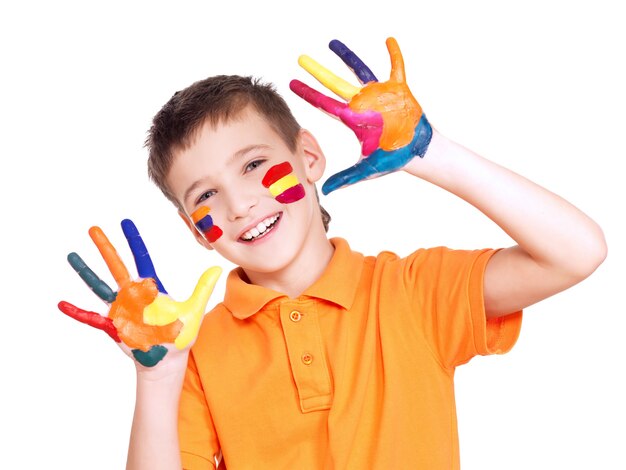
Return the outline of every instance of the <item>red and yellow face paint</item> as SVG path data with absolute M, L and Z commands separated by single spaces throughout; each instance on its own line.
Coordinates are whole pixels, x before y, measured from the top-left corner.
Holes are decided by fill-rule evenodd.
M 293 172 L 293 168 L 289 162 L 284 162 L 270 168 L 267 172 L 262 181 L 263 186 L 268 188 L 273 197 L 279 202 L 283 204 L 293 203 L 301 199 L 305 196 L 305 191 L 303 186 L 299 181 L 297 177 Z
M 209 243 L 213 243 L 222 236 L 223 232 L 217 225 L 214 225 L 212 217 L 209 215 L 210 209 L 209 207 L 203 206 L 192 213 L 191 217 L 195 225 L 198 229 L 205 237 Z

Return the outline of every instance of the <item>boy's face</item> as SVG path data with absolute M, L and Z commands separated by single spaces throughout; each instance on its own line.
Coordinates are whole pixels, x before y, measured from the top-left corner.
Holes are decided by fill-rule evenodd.
M 184 209 L 183 217 L 199 242 L 208 248 L 213 248 L 230 261 L 246 269 L 261 273 L 276 272 L 289 266 L 305 249 L 313 237 L 325 236 L 324 230 L 313 230 L 322 226 L 314 184 L 323 174 L 325 159 L 315 139 L 306 131 L 301 131 L 295 152 L 290 151 L 281 138 L 252 107 L 247 107 L 233 120 L 213 126 L 205 124 L 199 131 L 190 147 L 176 153 L 167 181 L 169 187 Z

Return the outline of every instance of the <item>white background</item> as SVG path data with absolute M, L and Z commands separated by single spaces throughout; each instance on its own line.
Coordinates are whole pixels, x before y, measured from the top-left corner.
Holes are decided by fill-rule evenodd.
M 456 373 L 462 469 L 625 469 L 624 303 L 625 181 L 625 17 L 617 2 L 528 1 L 522 2 L 387 1 L 358 3 L 312 0 L 281 5 L 258 1 L 96 2 L 5 2 L 0 11 L 0 126 L 2 230 L 1 246 L 3 354 L 0 392 L 1 468 L 120 469 L 124 464 L 134 402 L 134 366 L 103 333 L 73 321 L 56 310 L 58 300 L 68 300 L 84 308 L 104 312 L 104 307 L 66 263 L 66 254 L 75 250 L 108 281 L 113 282 L 86 232 L 91 225 L 101 225 L 131 267 L 133 262 L 118 223 L 125 217 L 133 219 L 141 230 L 163 281 L 174 298 L 186 298 L 203 270 L 211 265 L 231 266 L 195 243 L 170 204 L 147 179 L 144 141 L 152 117 L 177 89 L 212 74 L 252 74 L 276 83 L 303 126 L 312 130 L 326 151 L 329 175 L 354 163 L 360 146 L 350 131 L 294 96 L 287 87 L 293 77 L 320 88 L 296 63 L 304 52 L 352 82 L 353 77 L 326 45 L 336 37 L 353 49 L 381 79 L 389 73 L 386 36 L 397 38 L 404 55 L 409 83 L 433 125 L 445 135 L 557 192 L 591 215 L 603 227 L 610 247 L 608 259 L 590 279 L 527 310 L 519 343 L 509 355 L 474 359 Z M 334 192 L 321 200 L 333 217 L 330 235 L 346 237 L 356 249 L 373 255 L 385 247 L 404 255 L 421 246 L 445 245 L 456 248 L 508 246 L 512 241 L 474 208 L 433 186 L 401 173 Z M 211 301 L 212 305 L 223 295 L 224 275 Z

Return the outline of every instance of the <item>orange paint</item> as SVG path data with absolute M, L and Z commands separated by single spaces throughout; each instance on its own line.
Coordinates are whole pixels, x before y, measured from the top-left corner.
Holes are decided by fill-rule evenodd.
M 183 325 L 181 321 L 177 320 L 172 323 L 162 326 L 147 325 L 143 321 L 143 314 L 144 308 L 153 302 L 159 293 L 154 279 L 144 279 L 138 282 L 133 282 L 119 291 L 116 300 L 111 306 L 109 316 L 112 320 L 122 341 L 132 349 L 139 349 L 146 352 L 154 345 L 166 343 L 173 343 L 178 335 Z
M 99 227 L 95 226 L 89 229 L 89 234 L 100 252 L 111 273 L 119 287 L 126 285 L 130 280 L 130 275 L 119 255 L 102 230 Z
M 210 211 L 209 207 L 205 206 L 203 206 L 193 212 L 191 216 L 194 223 L 195 224 L 196 224 L 207 215 L 208 215 Z
M 390 81 L 384 83 L 372 82 L 365 86 L 348 104 L 351 109 L 357 112 L 378 111 L 382 116 L 384 124 L 380 140 L 379 147 L 386 151 L 391 151 L 404 147 L 412 141 L 415 129 L 422 115 L 422 108 L 413 96 L 405 83 Z

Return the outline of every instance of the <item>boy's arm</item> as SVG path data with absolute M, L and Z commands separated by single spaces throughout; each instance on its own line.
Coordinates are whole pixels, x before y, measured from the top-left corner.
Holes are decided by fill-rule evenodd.
M 136 401 L 127 460 L 127 470 L 135 470 L 146 469 L 180 470 L 182 466 L 180 456 L 178 432 L 178 412 L 179 400 L 185 373 L 187 354 L 177 358 L 179 365 L 170 364 L 171 368 L 165 375 L 160 370 L 157 375 L 152 371 L 138 372 L 137 379 Z
M 334 116 L 351 128 L 361 143 L 362 155 L 356 164 L 330 177 L 324 184 L 322 190 L 325 194 L 360 181 L 381 176 L 401 169 L 441 187 L 474 205 L 503 229 L 518 245 L 498 252 L 489 260 L 483 285 L 487 317 L 495 317 L 514 312 L 576 284 L 592 273 L 605 258 L 607 249 L 602 231 L 591 219 L 565 200 L 528 180 L 448 140 L 433 130 L 420 106 L 411 93 L 406 82 L 403 58 L 395 39 L 389 37 L 387 44 L 391 61 L 391 72 L 388 81 L 380 82 L 363 62 L 341 42 L 333 40 L 329 46 L 355 74 L 363 86 L 355 88 L 305 55 L 298 62 L 319 81 L 347 102 L 341 102 L 320 93 L 297 80 L 290 82 L 291 90 L 313 105 Z
M 134 223 L 127 219 L 121 223 L 137 268 L 139 279 L 133 280 L 119 254 L 99 227 L 92 227 L 89 233 L 119 287 L 115 292 L 90 269 L 78 254 L 72 252 L 68 257 L 69 263 L 92 290 L 110 308 L 106 316 L 82 309 L 64 301 L 59 303 L 59 309 L 68 316 L 107 333 L 135 363 L 137 374 L 136 405 L 131 434 L 127 465 L 127 469 L 181 469 L 178 434 L 178 406 L 190 350 L 196 338 L 208 301 L 221 272 L 218 266 L 210 268 L 202 274 L 192 294 L 186 301 L 178 302 L 170 298 L 158 277 L 147 249 Z
M 570 287 L 588 277 L 604 260 L 607 250 L 603 233 L 597 224 L 586 215 L 564 199 L 506 168 L 502 167 L 447 139 L 433 130 L 431 142 L 424 157 L 411 160 L 403 169 L 409 173 L 434 184 L 460 197 L 477 208 L 502 228 L 518 244 L 495 253 L 487 264 L 484 280 L 484 295 L 486 314 L 490 318 L 517 311 Z

